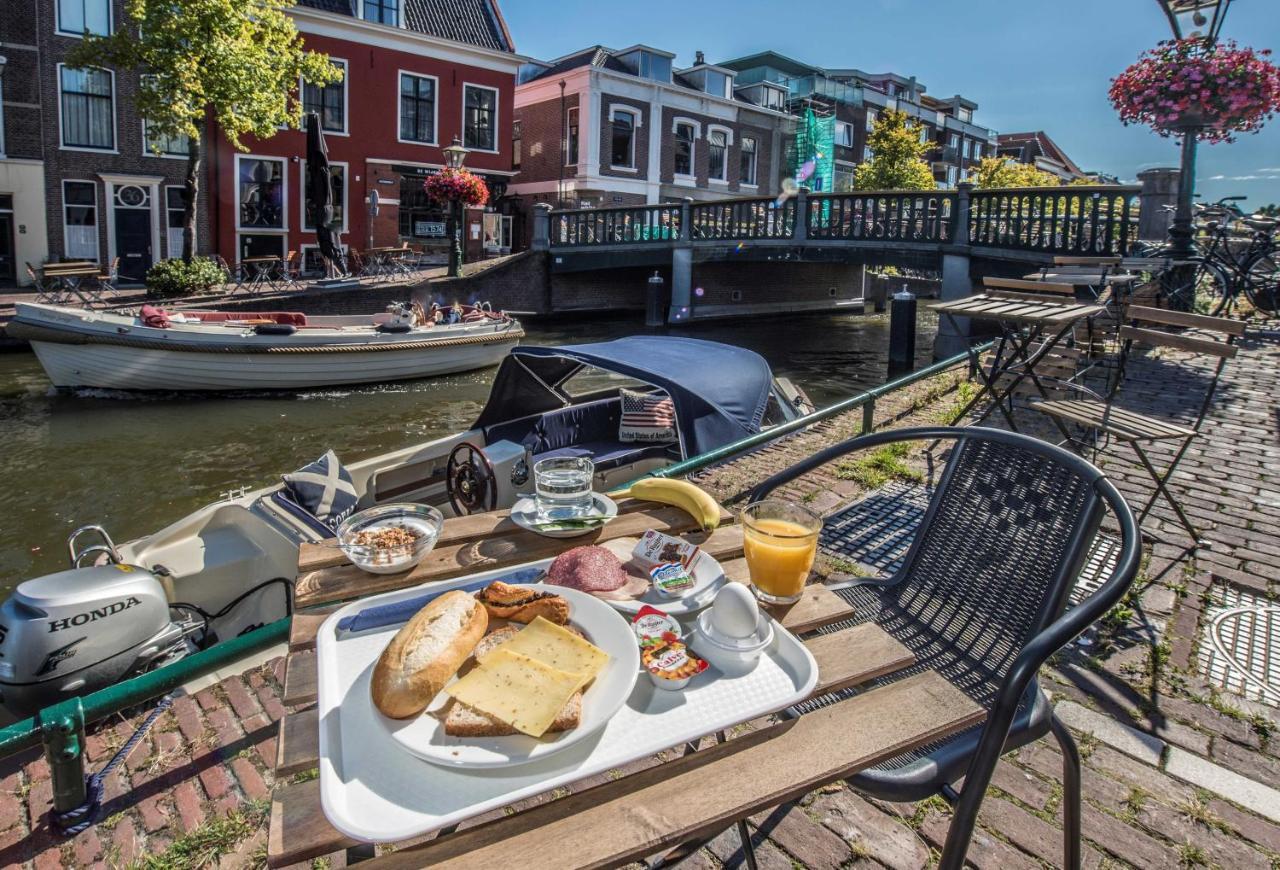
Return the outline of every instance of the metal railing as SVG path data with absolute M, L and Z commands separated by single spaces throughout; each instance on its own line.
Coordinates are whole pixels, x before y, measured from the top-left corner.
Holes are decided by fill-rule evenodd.
M 784 239 L 795 237 L 796 199 L 790 198 L 781 202 L 772 197 L 725 200 L 690 204 L 691 239 L 725 240 Z
M 1102 255 L 1124 255 L 1136 236 L 1137 198 L 1141 190 L 1140 186 L 1067 186 L 1046 188 L 973 190 L 970 194 L 969 241 L 973 246 L 1061 254 Z
M 674 241 L 680 237 L 682 224 L 682 207 L 678 204 L 553 211 L 550 218 L 550 244 L 552 248 Z
M 806 225 L 808 238 L 824 240 L 871 241 L 884 240 L 915 242 L 948 242 L 952 239 L 955 208 L 959 194 L 953 191 L 919 192 L 888 191 L 809 195 L 806 204 Z

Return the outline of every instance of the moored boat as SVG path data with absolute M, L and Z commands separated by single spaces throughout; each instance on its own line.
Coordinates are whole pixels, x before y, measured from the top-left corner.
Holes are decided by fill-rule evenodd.
M 28 341 L 55 387 L 89 387 L 128 390 L 212 391 L 297 389 L 420 378 L 466 371 L 494 365 L 524 336 L 519 321 L 482 305 L 425 311 L 397 305 L 376 315 L 316 316 L 293 312 L 230 312 L 187 310 L 175 313 L 145 305 L 137 315 L 30 303 L 18 303 L 8 334 Z

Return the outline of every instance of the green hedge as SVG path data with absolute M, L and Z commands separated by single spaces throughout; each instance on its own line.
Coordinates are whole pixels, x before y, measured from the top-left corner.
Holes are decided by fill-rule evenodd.
M 188 296 L 209 292 L 226 281 L 226 277 L 221 267 L 208 259 L 199 256 L 188 263 L 179 258 L 163 260 L 152 266 L 146 274 L 147 295 L 152 298 L 170 298 Z

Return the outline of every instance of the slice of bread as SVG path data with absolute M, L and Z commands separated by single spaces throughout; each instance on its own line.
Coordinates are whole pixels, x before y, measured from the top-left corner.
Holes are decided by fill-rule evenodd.
M 446 735 L 460 737 L 488 737 L 513 735 L 518 733 L 514 728 L 485 714 L 470 708 L 456 701 L 451 700 L 446 711 L 444 727 Z M 580 724 L 582 708 L 582 692 L 577 692 L 571 697 L 548 729 L 547 733 L 556 733 L 571 730 Z

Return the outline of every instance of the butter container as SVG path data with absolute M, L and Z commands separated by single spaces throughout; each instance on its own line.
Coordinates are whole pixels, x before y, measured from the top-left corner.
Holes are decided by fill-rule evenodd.
M 679 538 L 667 535 L 655 530 L 647 530 L 633 550 L 633 557 L 648 570 L 662 564 L 677 563 L 688 569 L 698 557 L 701 551 L 696 545 Z
M 652 584 L 659 595 L 668 598 L 680 598 L 692 591 L 695 585 L 695 580 L 680 563 L 668 563 L 655 566 L 649 571 Z

